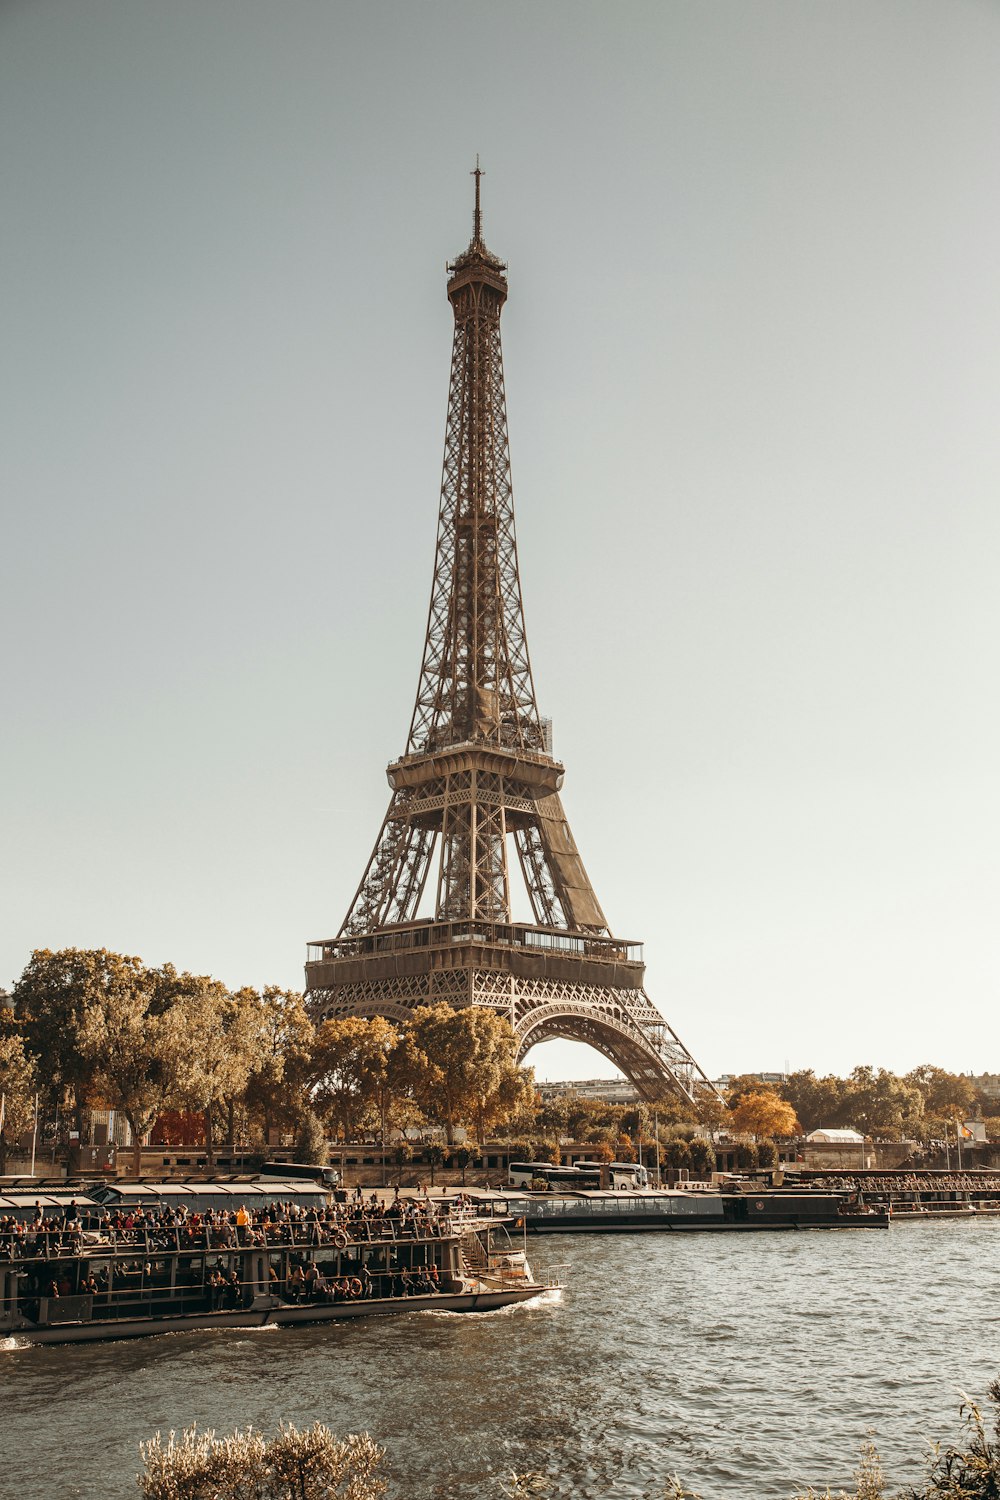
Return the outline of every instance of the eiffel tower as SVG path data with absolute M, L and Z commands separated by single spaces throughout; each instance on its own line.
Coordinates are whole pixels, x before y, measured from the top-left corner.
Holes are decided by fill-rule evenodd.
M 559 1037 L 585 1042 L 613 1061 L 647 1100 L 675 1094 L 692 1103 L 713 1086 L 645 993 L 641 945 L 613 937 L 578 852 L 559 797 L 565 769 L 551 754 L 550 724 L 539 716 L 525 633 L 515 535 L 499 320 L 508 290 L 505 265 L 487 249 L 482 235 L 481 174 L 477 159 L 472 241 L 447 269 L 454 333 L 435 567 L 421 672 L 406 751 L 386 769 L 392 797 L 372 855 L 337 938 L 309 944 L 305 986 L 314 1017 L 381 1016 L 403 1022 L 425 1003 L 490 1006 L 510 1019 L 520 1056 L 539 1041 Z M 514 921 L 511 909 L 510 844 L 517 856 L 534 921 Z M 417 917 L 424 895 L 433 899 L 433 915 Z

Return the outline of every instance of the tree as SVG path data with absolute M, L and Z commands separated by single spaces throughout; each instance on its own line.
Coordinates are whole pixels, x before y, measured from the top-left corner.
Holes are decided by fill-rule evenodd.
M 730 1077 L 727 1093 L 727 1100 L 730 1110 L 735 1109 L 743 1096 L 748 1094 L 762 1091 L 766 1086 L 757 1074 L 744 1074 Z
M 8 1142 L 15 1141 L 27 1130 L 33 1119 L 36 1082 L 33 1062 L 28 1056 L 21 1037 L 12 1033 L 0 1035 L 0 1175 L 6 1173 Z
M 689 1143 L 689 1167 L 697 1180 L 709 1180 L 716 1167 L 716 1154 L 711 1142 L 700 1136 L 696 1136 Z
M 464 1188 L 466 1184 L 466 1169 L 477 1160 L 477 1152 L 471 1147 L 464 1145 L 458 1148 L 452 1155 L 461 1172 L 461 1183 Z
M 239 1066 L 231 1068 L 219 1081 L 220 1089 L 218 1100 L 225 1117 L 225 1142 L 230 1148 L 236 1144 L 237 1116 L 241 1110 L 246 1114 L 246 1098 L 249 1082 L 258 1064 L 263 1000 L 259 992 L 251 987 L 243 987 L 228 995 L 222 1018 L 222 1029 L 227 1044 L 239 1061 Z
M 254 1059 L 245 1094 L 249 1111 L 259 1119 L 265 1140 L 275 1126 L 294 1126 L 308 1107 L 308 1087 L 314 1027 L 306 1012 L 301 994 L 271 986 L 265 988 L 258 998 L 252 1023 Z
M 209 1170 L 214 1164 L 213 1108 L 245 1093 L 252 1066 L 254 1036 L 245 991 L 232 996 L 223 984 L 206 976 L 177 975 L 170 969 L 169 975 L 164 971 L 164 984 L 170 985 L 171 1003 L 178 1006 L 183 1015 L 181 1054 L 177 1061 L 177 1097 L 191 1109 L 203 1111 L 205 1145 Z
M 479 1143 L 482 1148 L 492 1130 L 514 1119 L 523 1119 L 534 1115 L 538 1097 L 534 1082 L 533 1069 L 518 1066 L 511 1057 L 500 1064 L 492 1089 L 479 1095 L 473 1109 L 473 1118 Z
M 314 1107 L 322 1115 L 336 1122 L 345 1140 L 355 1139 L 365 1121 L 380 1121 L 388 1087 L 399 1088 L 401 1081 L 390 1075 L 389 1059 L 398 1042 L 396 1031 L 385 1018 L 349 1017 L 324 1021 L 317 1029 L 312 1047 L 312 1060 L 309 1072 Z
M 296 1153 L 300 1161 L 316 1165 L 326 1165 L 330 1159 L 325 1128 L 321 1120 L 315 1112 L 308 1110 L 302 1117 L 297 1130 L 295 1145 Z
M 681 1136 L 674 1136 L 666 1142 L 662 1151 L 661 1162 L 672 1169 L 691 1168 L 691 1155 L 689 1143 Z
M 775 1169 L 778 1165 L 778 1152 L 775 1142 L 769 1138 L 758 1141 L 758 1167 L 764 1169 Z
M 325 1425 L 318 1423 L 302 1433 L 289 1423 L 270 1441 L 252 1430 L 217 1439 L 212 1431 L 200 1433 L 193 1427 L 184 1431 L 179 1441 L 172 1432 L 165 1444 L 158 1432 L 150 1442 L 139 1445 L 145 1472 L 139 1476 L 139 1491 L 146 1500 L 251 1500 L 345 1500 L 380 1500 L 387 1488 L 381 1472 L 384 1453 L 366 1433 L 339 1441 Z
M 444 1151 L 439 1142 L 432 1142 L 427 1148 L 426 1152 L 430 1167 L 431 1181 L 431 1186 L 435 1186 L 435 1173 L 437 1168 L 443 1164 L 444 1158 Z
M 918 1121 L 923 1112 L 923 1098 L 918 1088 L 884 1069 L 875 1070 L 869 1066 L 857 1066 L 847 1081 L 847 1095 L 844 1107 L 848 1123 L 866 1134 L 879 1134 L 896 1138 L 902 1134 L 904 1122 Z
M 970 1079 L 926 1063 L 905 1075 L 904 1083 L 918 1090 L 923 1101 L 923 1113 L 945 1119 L 954 1120 L 966 1118 L 975 1107 L 977 1092 Z
M 190 976 L 179 976 L 170 964 L 158 970 L 146 970 L 139 959 L 105 953 L 99 982 L 91 983 L 77 1028 L 81 1053 L 93 1067 L 93 1085 L 112 1106 L 122 1111 L 131 1127 L 134 1146 L 134 1171 L 140 1172 L 142 1140 L 165 1107 L 181 1098 L 181 1084 L 190 1055 L 179 994 Z
M 753 1171 L 758 1167 L 758 1152 L 756 1143 L 752 1140 L 745 1140 L 737 1143 L 735 1153 L 737 1166 L 742 1170 Z
M 407 1026 L 403 1044 L 406 1070 L 413 1097 L 425 1115 L 444 1127 L 449 1144 L 453 1142 L 455 1127 L 467 1121 L 474 1122 L 482 1135 L 486 1122 L 494 1123 L 514 1112 L 522 1089 L 513 1074 L 516 1042 L 508 1021 L 486 1007 L 472 1005 L 458 1009 L 444 1003 L 422 1007 Z
M 812 1068 L 791 1073 L 780 1086 L 779 1093 L 793 1108 L 805 1134 L 820 1127 L 836 1127 L 843 1123 L 848 1090 L 843 1080 L 831 1075 L 817 1078 Z
M 764 1137 L 788 1137 L 799 1132 L 799 1123 L 790 1104 L 772 1091 L 758 1086 L 758 1091 L 740 1094 L 732 1114 L 733 1122 L 737 1130 L 747 1133 L 757 1139 Z
M 48 1099 L 73 1111 L 77 1130 L 82 1131 L 84 1110 L 92 1091 L 95 1065 L 92 1057 L 80 1048 L 80 1030 L 84 1012 L 94 999 L 115 983 L 124 966 L 140 964 L 138 959 L 124 959 L 105 950 L 70 949 L 56 951 L 37 949 L 13 989 L 14 1010 L 22 1023 L 26 1050 L 41 1063 L 40 1086 Z
M 589 1143 L 593 1146 L 589 1154 L 592 1159 L 606 1165 L 615 1160 L 614 1150 L 609 1142 L 605 1139 L 591 1137 Z

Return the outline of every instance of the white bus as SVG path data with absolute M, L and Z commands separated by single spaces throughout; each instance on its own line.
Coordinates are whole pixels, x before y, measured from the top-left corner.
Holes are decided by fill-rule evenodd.
M 588 1173 L 601 1173 L 601 1179 L 608 1188 L 631 1190 L 648 1188 L 649 1178 L 647 1169 L 642 1164 L 634 1163 L 614 1162 L 606 1164 L 581 1160 L 576 1163 L 576 1167 Z
M 537 1186 L 541 1189 L 557 1190 L 561 1188 L 596 1189 L 601 1185 L 600 1167 L 593 1164 L 570 1167 L 557 1166 L 547 1162 L 511 1162 L 508 1166 L 508 1183 L 512 1186 L 528 1187 Z

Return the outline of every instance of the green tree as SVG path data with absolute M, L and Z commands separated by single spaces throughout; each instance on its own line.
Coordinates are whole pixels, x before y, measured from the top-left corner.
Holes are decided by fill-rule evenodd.
M 681 1136 L 673 1136 L 666 1143 L 661 1152 L 661 1164 L 674 1169 L 691 1168 L 691 1152 L 689 1143 Z
M 973 1110 L 977 1101 L 977 1090 L 966 1075 L 954 1074 L 928 1063 L 913 1070 L 905 1076 L 904 1083 L 918 1090 L 923 1102 L 922 1113 L 943 1119 L 956 1120 L 966 1118 Z
M 170 1004 L 178 1007 L 183 1019 L 177 1068 L 176 1098 L 190 1109 L 202 1111 L 205 1124 L 205 1144 L 209 1169 L 214 1166 L 214 1111 L 244 1094 L 252 1069 L 254 1037 L 245 992 L 232 995 L 221 982 L 202 975 L 176 974 L 168 967 L 163 973 L 163 986 L 169 986 Z
M 506 1019 L 486 1007 L 472 1005 L 457 1010 L 443 1003 L 421 1008 L 407 1027 L 403 1043 L 406 1069 L 412 1096 L 426 1116 L 444 1127 L 449 1144 L 453 1142 L 455 1127 L 467 1122 L 476 1124 L 482 1138 L 486 1126 L 514 1113 L 523 1090 L 514 1073 L 516 1044 L 512 1029 Z
M 306 1012 L 301 994 L 268 986 L 260 994 L 253 1025 L 254 1047 L 252 1066 L 245 1093 L 246 1102 L 251 1115 L 259 1120 L 265 1141 L 275 1127 L 294 1127 L 309 1107 L 308 1090 L 314 1027 Z
M 801 1124 L 803 1132 L 808 1133 L 820 1127 L 837 1127 L 844 1123 L 845 1107 L 849 1092 L 843 1080 L 830 1074 L 818 1079 L 812 1068 L 791 1073 L 779 1087 L 778 1092 L 792 1107 Z
M 27 1054 L 23 1040 L 14 1033 L 0 1034 L 0 1176 L 6 1171 L 8 1143 L 14 1142 L 32 1125 L 36 1084 L 34 1064 Z
M 90 987 L 77 1028 L 81 1054 L 92 1064 L 94 1090 L 124 1114 L 132 1130 L 135 1172 L 140 1172 L 142 1141 L 162 1111 L 183 1099 L 183 1084 L 190 1066 L 190 1046 L 180 997 L 190 976 L 179 976 L 171 965 L 148 971 L 138 959 L 104 953 L 100 982 Z
M 26 1049 L 39 1063 L 39 1085 L 46 1099 L 73 1113 L 77 1130 L 83 1130 L 83 1113 L 93 1091 L 95 1065 L 92 1055 L 81 1048 L 81 1026 L 84 1012 L 94 999 L 117 983 L 123 965 L 139 965 L 139 959 L 124 959 L 106 950 L 68 949 L 56 951 L 36 949 L 13 989 L 14 1009 L 22 1024 Z
M 453 1154 L 453 1158 L 461 1172 L 461 1183 L 464 1188 L 466 1184 L 466 1174 L 468 1167 L 474 1164 L 478 1158 L 478 1154 L 475 1149 L 467 1145 L 461 1145 Z
M 314 1106 L 320 1114 L 336 1122 L 345 1140 L 356 1138 L 363 1124 L 380 1121 L 386 1102 L 385 1091 L 403 1093 L 403 1081 L 391 1066 L 390 1059 L 398 1042 L 397 1033 L 388 1021 L 380 1017 L 370 1018 L 349 1017 L 324 1021 L 317 1029 L 313 1043 L 310 1081 Z
M 445 1152 L 439 1142 L 432 1142 L 427 1148 L 426 1153 L 430 1167 L 431 1181 L 431 1186 L 435 1186 L 435 1177 L 436 1169 L 443 1164 Z
M 326 1130 L 320 1117 L 311 1110 L 306 1110 L 298 1124 L 295 1143 L 296 1154 L 299 1160 L 306 1163 L 325 1166 L 329 1160 L 329 1154 Z
M 923 1112 L 923 1100 L 919 1089 L 884 1069 L 875 1070 L 869 1066 L 857 1066 L 847 1081 L 847 1097 L 845 1103 L 847 1122 L 863 1133 L 897 1138 L 902 1134 L 904 1123 L 919 1118 Z
M 710 1142 L 701 1136 L 696 1136 L 689 1143 L 689 1164 L 691 1172 L 699 1180 L 709 1180 L 716 1169 L 716 1156 L 715 1149 Z
M 219 1080 L 218 1102 L 225 1121 L 225 1142 L 231 1149 L 236 1143 L 238 1118 L 243 1117 L 245 1129 L 247 1093 L 251 1079 L 258 1064 L 263 1002 L 262 995 L 252 987 L 243 987 L 229 994 L 222 1015 L 222 1031 L 227 1045 L 232 1049 L 234 1065 Z

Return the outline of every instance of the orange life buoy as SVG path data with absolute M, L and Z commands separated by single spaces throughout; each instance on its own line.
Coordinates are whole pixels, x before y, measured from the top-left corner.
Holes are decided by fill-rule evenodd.
M 359 1278 L 355 1277 L 350 1279 L 349 1286 L 350 1295 L 355 1298 L 359 1298 L 362 1294 L 363 1289 L 362 1284 Z

